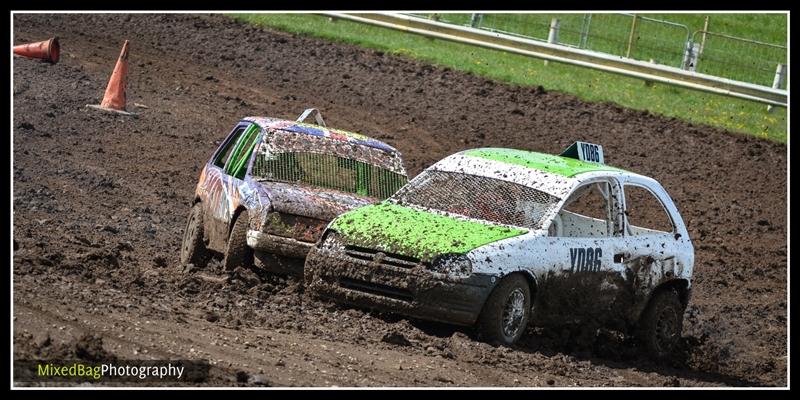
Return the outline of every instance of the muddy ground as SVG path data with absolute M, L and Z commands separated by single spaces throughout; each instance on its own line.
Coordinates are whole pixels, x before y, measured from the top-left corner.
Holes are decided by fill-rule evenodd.
M 786 146 L 609 104 L 583 102 L 571 95 L 506 85 L 463 73 L 389 56 L 380 52 L 246 26 L 220 16 L 148 15 L 14 15 L 14 44 L 61 37 L 62 59 L 56 66 L 15 56 L 13 67 L 14 355 L 19 358 L 97 354 L 110 354 L 118 358 L 205 358 L 213 364 L 210 384 L 292 386 L 648 386 L 787 385 L 787 291 Z M 240 117 L 254 114 L 292 118 L 311 105 L 322 109 L 328 124 L 383 139 L 403 152 L 412 175 L 441 158 L 459 150 L 483 146 L 511 147 L 556 153 L 577 139 L 604 144 L 608 163 L 656 177 L 673 196 L 696 243 L 695 290 L 685 317 L 684 361 L 660 366 L 641 358 L 628 341 L 608 335 L 533 330 L 514 348 L 492 346 L 472 340 L 470 331 L 366 312 L 307 298 L 298 282 L 260 277 L 250 270 L 223 276 L 218 261 L 202 272 L 179 267 L 179 245 L 192 194 L 202 165 Z M 84 107 L 99 102 L 124 38 L 130 40 L 129 109 L 141 113 L 136 119 L 95 112 Z

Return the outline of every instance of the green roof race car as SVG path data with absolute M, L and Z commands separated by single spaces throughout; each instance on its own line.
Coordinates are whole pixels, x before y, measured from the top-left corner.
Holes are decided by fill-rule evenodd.
M 650 354 L 658 358 L 670 355 L 680 339 L 683 313 L 690 297 L 694 250 L 681 216 L 664 188 L 652 178 L 604 165 L 602 146 L 578 141 L 559 156 L 512 149 L 485 148 L 462 151 L 435 163 L 384 202 L 347 212 L 332 221 L 305 261 L 305 281 L 312 293 L 341 302 L 404 314 L 413 317 L 475 327 L 486 340 L 507 344 L 517 342 L 531 321 L 542 324 L 595 321 L 626 332 L 636 332 Z

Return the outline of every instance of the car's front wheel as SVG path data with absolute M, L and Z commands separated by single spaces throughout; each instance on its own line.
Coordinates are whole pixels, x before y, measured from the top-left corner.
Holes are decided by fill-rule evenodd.
M 248 211 L 242 211 L 235 220 L 228 239 L 223 262 L 224 268 L 229 271 L 233 270 L 240 266 L 248 268 L 252 266 L 254 258 L 253 251 L 247 244 L 247 233 L 249 221 Z
M 681 338 L 684 308 L 675 289 L 658 291 L 651 299 L 640 319 L 637 335 L 640 342 L 649 356 L 657 360 L 662 360 L 672 355 L 678 347 Z
M 527 327 L 531 311 L 531 292 L 528 283 L 524 277 L 518 274 L 512 274 L 502 279 L 485 303 L 478 322 L 478 329 L 483 339 L 489 342 L 510 345 L 516 342 L 523 334 Z
M 209 257 L 209 253 L 204 242 L 203 211 L 201 203 L 195 203 L 189 214 L 184 232 L 183 240 L 181 248 L 181 264 L 184 266 L 191 264 L 201 268 L 207 264 Z

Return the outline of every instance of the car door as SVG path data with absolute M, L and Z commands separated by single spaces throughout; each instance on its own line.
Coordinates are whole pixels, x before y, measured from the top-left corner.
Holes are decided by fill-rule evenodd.
M 587 182 L 576 188 L 563 204 L 550 226 L 547 250 L 552 267 L 543 285 L 542 295 L 545 300 L 540 304 L 543 313 L 552 313 L 558 318 L 569 316 L 582 317 L 594 315 L 610 306 L 614 296 L 614 290 L 608 283 L 609 277 L 616 281 L 624 267 L 614 261 L 614 255 L 619 249 L 619 242 L 623 235 L 622 231 L 621 204 L 619 200 L 621 192 L 619 182 L 612 178 L 603 178 Z
M 224 249 L 231 218 L 238 204 L 239 196 L 239 188 L 247 168 L 247 163 L 260 128 L 257 124 L 243 121 L 238 124 L 215 154 L 207 167 L 205 179 L 205 186 L 203 202 L 205 214 L 204 225 L 209 241 L 208 247 L 220 251 Z
M 635 283 L 637 291 L 649 291 L 663 279 L 662 272 L 666 273 L 674 270 L 676 261 L 675 257 L 681 244 L 681 235 L 676 233 L 676 226 L 662 200 L 656 195 L 656 191 L 645 182 L 628 181 L 623 184 L 624 198 L 624 248 L 618 255 L 622 260 L 627 270 L 636 276 Z

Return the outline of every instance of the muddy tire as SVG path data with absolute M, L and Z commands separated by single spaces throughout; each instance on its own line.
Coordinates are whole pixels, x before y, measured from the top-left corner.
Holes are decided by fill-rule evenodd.
M 503 345 L 510 345 L 516 342 L 524 333 L 530 320 L 531 306 L 531 292 L 528 283 L 524 277 L 518 274 L 512 274 L 502 279 L 485 303 L 478 321 L 477 328 L 482 339 L 490 343 L 495 343 Z
M 658 361 L 662 361 L 673 355 L 679 346 L 682 330 L 684 308 L 676 291 L 671 289 L 657 292 L 651 299 L 640 319 L 636 336 L 648 356 Z
M 193 264 L 201 269 L 206 266 L 210 255 L 204 242 L 203 210 L 201 203 L 196 203 L 190 211 L 185 228 L 181 250 L 180 260 L 182 266 Z
M 247 211 L 242 211 L 235 220 L 228 239 L 224 255 L 223 265 L 226 271 L 231 271 L 238 267 L 252 268 L 254 261 L 254 257 L 253 250 L 247 244 L 247 233 L 249 222 L 249 216 Z

